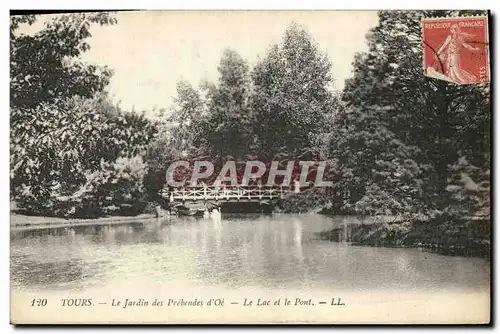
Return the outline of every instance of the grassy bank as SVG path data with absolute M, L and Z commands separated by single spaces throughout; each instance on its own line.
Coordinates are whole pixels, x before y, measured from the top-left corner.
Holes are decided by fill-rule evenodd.
M 489 258 L 491 242 L 491 220 L 461 220 L 449 218 L 445 219 L 441 218 L 427 221 L 383 223 L 349 225 L 347 236 L 344 227 L 337 228 L 318 234 L 323 239 L 334 241 L 346 241 L 356 245 L 361 245 L 383 247 L 418 247 L 442 254 L 449 255 L 471 256 Z
M 19 207 L 15 201 L 10 201 L 10 226 L 12 230 L 49 227 L 51 228 L 56 227 L 79 226 L 86 225 L 109 224 L 117 224 L 141 221 L 156 219 L 156 215 L 151 212 L 146 212 L 138 215 L 126 216 L 112 216 L 93 218 L 69 218 L 42 216 L 29 214 Z
M 108 224 L 121 224 L 133 222 L 152 220 L 158 219 L 152 214 L 143 214 L 136 216 L 120 216 L 104 217 L 92 219 L 69 219 L 54 217 L 36 216 L 32 216 L 11 212 L 10 221 L 11 230 L 15 230 L 37 228 L 49 228 L 75 226 L 91 225 Z

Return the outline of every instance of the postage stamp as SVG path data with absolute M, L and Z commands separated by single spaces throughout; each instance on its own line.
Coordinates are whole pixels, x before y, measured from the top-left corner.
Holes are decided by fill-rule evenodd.
M 422 33 L 424 56 L 424 74 L 427 76 L 444 80 L 459 84 L 471 84 L 489 82 L 490 78 L 489 63 L 488 21 L 486 16 L 476 17 L 438 18 L 424 19 L 422 23 Z

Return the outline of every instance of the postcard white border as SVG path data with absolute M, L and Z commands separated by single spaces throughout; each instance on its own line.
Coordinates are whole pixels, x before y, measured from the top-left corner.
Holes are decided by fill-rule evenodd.
M 5 8 L 0 16 L 1 26 L 7 29 L 9 23 L 8 10 L 13 7 L 17 9 L 52 9 L 56 8 L 77 9 L 105 9 L 109 8 L 122 9 L 138 8 L 151 9 L 340 9 L 354 9 L 358 10 L 371 9 L 436 9 L 449 8 L 472 9 L 471 6 L 478 9 L 491 8 L 494 15 L 498 15 L 500 3 L 483 0 L 467 1 L 462 0 L 444 1 L 422 0 L 418 2 L 418 8 L 413 7 L 413 3 L 389 0 L 336 2 L 322 0 L 296 1 L 292 0 L 284 2 L 280 0 L 258 0 L 238 3 L 230 0 L 214 0 L 210 4 L 202 0 L 180 0 L 172 1 L 150 0 L 124 0 L 113 2 L 104 2 L 100 0 L 75 1 L 49 0 L 43 2 L 31 0 L 1 2 L 1 6 Z M 0 146 L 2 161 L 1 173 L 4 177 L 0 179 L 2 192 L 0 200 L 4 221 L 2 234 L 4 247 L 9 247 L 9 182 L 7 178 L 8 173 L 9 149 L 9 115 L 8 111 L 9 91 L 9 73 L 8 62 L 9 52 L 8 35 L 5 30 L 0 38 L 4 39 L 0 44 L 2 48 L 0 66 L 3 80 L 2 103 L 5 107 L 0 130 L 3 135 L 2 142 Z M 2 267 L 1 284 L 3 288 L 1 309 L 3 317 L 2 324 L 2 332 L 7 333 L 30 330 L 34 329 L 16 329 L 9 325 L 9 252 L 7 248 L 7 255 L 2 257 Z M 122 331 L 124 328 L 92 328 L 93 333 L 107 333 L 111 331 Z M 496 136 L 494 144 L 496 157 L 500 156 L 500 136 Z M 335 328 L 339 332 L 360 332 L 364 329 L 355 329 Z M 493 46 L 497 44 L 499 33 L 495 30 Z M 233 330 L 245 332 L 253 329 L 245 328 L 233 328 Z M 440 330 L 440 328 L 425 328 L 426 333 Z M 271 328 L 259 328 L 259 331 L 269 332 L 276 330 Z M 134 327 L 131 332 L 141 332 L 146 329 Z M 72 331 L 72 328 L 66 328 L 57 331 L 61 333 Z M 494 205 L 499 206 L 500 197 L 496 195 Z M 385 331 L 387 328 L 370 328 L 376 331 Z M 495 318 L 498 319 L 498 307 L 495 307 Z M 499 70 L 497 65 L 492 79 L 496 76 Z M 498 93 L 498 85 L 494 85 L 495 89 L 494 94 Z M 207 330 L 216 332 L 221 329 L 213 328 Z M 490 55 L 494 55 L 496 50 L 490 49 Z M 300 331 L 312 330 L 301 327 Z M 498 185 L 494 184 L 494 189 L 498 189 Z M 45 328 L 44 331 L 48 331 L 55 330 Z M 498 107 L 492 112 L 498 112 Z M 201 329 L 186 329 L 194 331 Z M 494 170 L 497 172 L 498 163 Z M 494 27 L 498 30 L 498 23 Z M 495 263 L 493 268 L 499 267 Z M 173 327 L 167 330 L 175 330 Z M 398 328 L 397 332 L 403 330 Z M 499 277 L 493 273 L 494 277 Z

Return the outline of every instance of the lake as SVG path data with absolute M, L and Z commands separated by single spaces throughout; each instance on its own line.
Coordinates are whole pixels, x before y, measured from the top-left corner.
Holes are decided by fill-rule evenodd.
M 488 299 L 490 280 L 490 262 L 486 259 L 445 256 L 418 249 L 382 248 L 350 245 L 345 242 L 332 242 L 319 239 L 316 233 L 344 225 L 348 234 L 348 225 L 362 221 L 354 217 L 330 217 L 312 214 L 300 215 L 223 215 L 222 219 L 168 218 L 146 222 L 117 225 L 102 225 L 18 231 L 11 231 L 11 287 L 16 291 L 59 293 L 82 291 L 114 291 L 125 286 L 132 287 L 137 291 L 150 291 L 151 287 L 178 286 L 187 291 L 216 291 L 220 294 L 242 291 L 260 293 L 305 292 L 317 295 L 331 295 L 375 293 L 423 293 L 430 296 L 434 294 L 476 294 Z

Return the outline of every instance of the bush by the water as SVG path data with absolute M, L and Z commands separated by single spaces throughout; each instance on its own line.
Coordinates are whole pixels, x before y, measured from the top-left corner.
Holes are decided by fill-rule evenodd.
M 141 202 L 128 207 L 142 190 L 142 181 L 146 168 L 140 157 L 145 154 L 146 147 L 156 131 L 154 124 L 139 114 L 123 112 L 101 98 L 89 99 L 74 97 L 54 104 L 42 104 L 33 109 L 29 108 L 11 108 L 11 196 L 27 213 L 39 215 L 71 217 L 80 216 L 97 216 L 115 211 L 134 212 Z M 88 198 L 90 202 L 83 204 L 84 198 Z M 114 211 L 112 203 L 119 208 Z
M 91 218 L 108 215 L 136 215 L 142 212 L 147 202 L 144 184 L 144 176 L 146 172 L 146 167 L 141 157 L 119 158 L 114 162 L 101 162 L 100 169 L 88 174 L 84 183 L 79 186 L 69 182 L 64 183 L 54 182 L 53 186 L 45 193 L 43 199 L 30 191 L 30 187 L 24 187 L 20 194 L 18 203 L 20 207 L 29 213 L 63 217 L 80 217 Z
M 447 215 L 441 215 L 428 220 L 388 222 L 365 224 L 351 224 L 346 228 L 350 231 L 346 237 L 345 232 L 345 226 L 340 227 L 319 233 L 320 238 L 338 242 L 347 241 L 357 245 L 392 247 L 421 247 L 445 254 L 490 257 L 491 222 L 487 220 L 466 220 Z
M 284 213 L 295 213 L 318 212 L 331 207 L 331 198 L 329 197 L 325 188 L 310 188 L 298 193 L 293 193 L 286 196 L 278 201 L 274 210 L 275 212 Z

